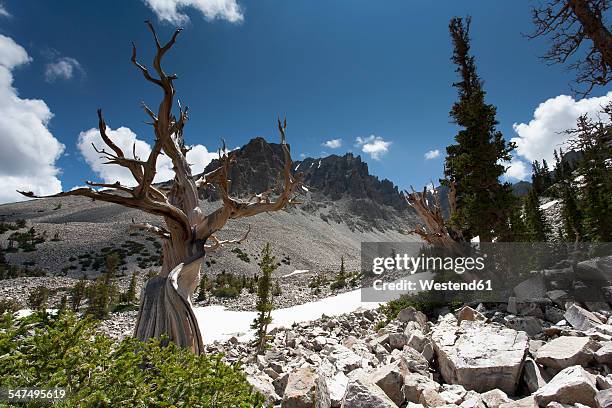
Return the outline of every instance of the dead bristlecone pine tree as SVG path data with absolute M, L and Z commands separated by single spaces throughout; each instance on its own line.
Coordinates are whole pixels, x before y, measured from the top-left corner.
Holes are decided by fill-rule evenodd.
M 155 138 L 150 154 L 144 158 L 128 155 L 108 136 L 102 111 L 98 110 L 99 132 L 106 146 L 94 148 L 111 164 L 124 167 L 130 171 L 135 181 L 136 187 L 125 186 L 119 183 L 105 183 L 87 182 L 89 188 L 80 188 L 46 197 L 80 196 L 133 208 L 161 217 L 163 224 L 158 226 L 147 224 L 133 224 L 134 228 L 145 229 L 162 239 L 163 265 L 158 275 L 147 282 L 140 300 L 140 307 L 134 334 L 138 339 L 160 338 L 165 335 L 169 340 L 198 354 L 203 352 L 202 335 L 190 300 L 198 284 L 206 252 L 216 249 L 227 243 L 241 241 L 245 236 L 239 240 L 221 241 L 214 236 L 229 220 L 247 217 L 266 212 L 281 210 L 286 206 L 295 203 L 294 198 L 302 177 L 292 175 L 292 163 L 289 147 L 285 139 L 286 121 L 278 123 L 284 155 L 284 186 L 276 191 L 271 190 L 245 201 L 230 197 L 228 174 L 235 159 L 234 155 L 223 147 L 219 152 L 219 167 L 198 179 L 193 177 L 186 155 L 189 149 L 184 140 L 184 128 L 188 119 L 187 110 L 178 103 L 178 111 L 173 114 L 176 74 L 166 74 L 161 61 L 175 43 L 181 29 L 177 29 L 166 44 L 160 43 L 152 24 L 147 21 L 148 27 L 152 33 L 156 49 L 152 72 L 137 60 L 136 46 L 133 44 L 131 61 L 145 79 L 162 90 L 163 98 L 156 113 L 143 103 L 144 112 L 149 116 Z M 175 175 L 171 188 L 166 190 L 153 184 L 156 174 L 157 160 L 162 153 L 171 159 Z M 198 201 L 198 187 L 217 188 L 223 205 L 208 215 L 203 214 Z M 21 192 L 28 197 L 39 198 L 31 192 Z M 276 193 L 276 200 L 271 196 Z

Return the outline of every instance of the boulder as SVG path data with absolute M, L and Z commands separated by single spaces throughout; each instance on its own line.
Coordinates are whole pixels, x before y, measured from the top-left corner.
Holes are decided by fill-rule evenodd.
M 422 393 L 420 398 L 419 403 L 427 407 L 445 407 L 449 405 L 447 401 L 444 399 L 440 393 L 432 389 L 425 389 Z
M 596 380 L 596 382 L 598 389 L 603 390 L 612 389 L 612 374 L 608 374 L 608 375 L 604 377 L 603 375 L 597 375 Z
M 504 403 L 499 406 L 499 408 L 538 408 L 538 405 L 536 401 L 534 396 L 533 395 L 521 399 Z
M 281 406 L 283 408 L 331 408 L 331 402 L 325 379 L 321 376 L 311 367 L 303 367 L 289 374 L 287 385 L 285 388 Z
M 539 367 L 535 361 L 530 358 L 526 358 L 523 369 L 523 381 L 526 387 L 530 394 L 535 392 L 542 387 L 547 383 L 542 375 Z
M 599 408 L 608 408 L 612 407 L 612 389 L 608 389 L 597 392 L 596 397 L 595 397 L 597 405 L 595 405 Z
M 390 333 L 388 338 L 389 346 L 393 349 L 397 349 L 401 350 L 408 342 L 408 336 L 404 333 Z
M 363 358 L 358 355 L 351 350 L 344 346 L 337 344 L 332 346 L 326 358 L 335 365 L 337 369 L 345 373 L 345 374 L 357 368 L 362 367 L 363 362 Z
M 541 274 L 537 273 L 532 277 L 520 283 L 514 287 L 513 291 L 516 297 L 516 300 L 519 302 L 525 301 L 533 299 L 540 299 L 546 297 L 546 287 L 544 279 Z
M 523 331 L 527 333 L 531 338 L 541 333 L 543 328 L 541 320 L 535 317 L 531 316 L 510 316 L 506 318 L 506 326 L 515 330 L 519 331 Z
M 538 390 L 534 395 L 539 405 L 544 407 L 551 402 L 556 402 L 570 404 L 580 403 L 592 407 L 596 407 L 595 398 L 597 391 L 594 376 L 589 373 L 580 366 L 576 366 L 568 367 L 559 372 L 548 384 Z
M 424 330 L 427 329 L 427 319 L 426 315 L 412 307 L 407 307 L 409 308 L 402 309 L 399 313 L 397 317 L 399 321 L 404 323 L 415 322 Z
M 576 274 L 579 279 L 586 281 L 612 281 L 612 256 L 607 256 L 586 260 L 578 263 L 576 269 Z
M 576 365 L 586 365 L 593 360 L 593 351 L 597 348 L 597 344 L 587 337 L 563 336 L 550 341 L 540 348 L 536 354 L 536 362 L 545 366 L 550 367 L 556 370 L 561 370 L 568 367 Z
M 428 377 L 421 374 L 415 373 L 409 373 L 405 375 L 402 391 L 406 400 L 410 402 L 418 403 L 421 399 L 422 392 L 426 389 L 432 389 L 435 391 L 439 391 L 440 385 L 432 380 Z
M 405 399 L 402 389 L 404 382 L 404 376 L 400 367 L 400 362 L 394 362 L 396 363 L 389 364 L 379 368 L 372 373 L 368 378 L 369 382 L 373 383 L 382 389 L 385 393 L 398 407 L 404 403 Z
M 478 320 L 482 321 L 486 321 L 486 317 L 479 312 L 466 305 L 459 310 L 457 314 L 457 321 L 459 325 L 463 320 L 472 321 Z
M 342 372 L 337 372 L 333 377 L 326 379 L 326 380 L 331 402 L 331 406 L 334 408 L 340 407 L 343 398 L 346 391 L 349 380 L 347 376 Z
M 512 401 L 508 397 L 506 393 L 498 389 L 494 389 L 481 394 L 482 400 L 488 408 L 499 408 L 502 404 Z
M 341 406 L 343 408 L 396 408 L 398 407 L 385 393 L 380 387 L 370 382 L 362 375 L 361 375 L 349 381 Z
M 265 376 L 247 376 L 247 382 L 257 391 L 263 395 L 265 399 L 267 404 L 273 405 L 280 401 L 280 398 L 276 392 L 274 387 L 269 381 L 265 379 Z
M 565 308 L 565 304 L 570 298 L 569 294 L 566 291 L 562 290 L 551 290 L 546 293 L 546 296 L 556 305 L 561 308 Z
M 579 330 L 585 331 L 595 327 L 600 324 L 604 323 L 596 316 L 591 312 L 573 303 L 572 305 L 568 307 L 564 315 L 566 321 L 573 327 Z
M 595 352 L 595 357 L 596 361 L 600 364 L 608 364 L 612 365 L 612 341 L 611 341 L 601 343 L 601 347 Z
M 480 321 L 463 321 L 458 327 L 455 319 L 451 314 L 442 318 L 432 331 L 432 338 L 442 377 L 447 383 L 463 385 L 466 389 L 484 392 L 498 388 L 509 394 L 514 394 L 519 381 L 523 363 L 528 346 L 528 336 L 523 332 L 517 331 L 494 324 L 486 324 Z
M 425 375 L 429 374 L 429 363 L 424 356 L 415 350 L 406 345 L 399 355 L 399 360 L 400 366 L 405 372 L 409 372 L 418 373 Z

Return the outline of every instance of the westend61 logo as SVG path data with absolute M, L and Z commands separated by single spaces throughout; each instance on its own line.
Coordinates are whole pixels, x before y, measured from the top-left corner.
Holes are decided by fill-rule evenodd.
M 419 271 L 433 270 L 440 271 L 452 271 L 458 274 L 462 274 L 468 271 L 482 271 L 485 267 L 485 257 L 450 257 L 428 256 L 423 255 L 415 257 L 405 254 L 396 254 L 395 256 L 385 257 L 374 257 L 372 264 L 372 272 L 377 275 L 393 271 L 404 271 L 413 274 Z
M 472 257 L 428 256 L 424 255 L 412 256 L 406 253 L 385 257 L 372 257 L 371 269 L 372 273 L 379 276 L 385 273 L 404 272 L 409 274 L 410 278 L 401 278 L 388 281 L 381 279 L 374 279 L 371 287 L 376 291 L 486 291 L 492 291 L 492 280 L 483 280 L 473 279 L 469 281 L 457 282 L 451 281 L 439 282 L 429 276 L 433 273 L 453 272 L 458 275 L 462 275 L 466 272 L 477 272 L 485 269 L 485 256 Z M 416 276 L 411 276 L 418 272 L 421 272 Z M 417 279 L 418 275 L 424 277 Z

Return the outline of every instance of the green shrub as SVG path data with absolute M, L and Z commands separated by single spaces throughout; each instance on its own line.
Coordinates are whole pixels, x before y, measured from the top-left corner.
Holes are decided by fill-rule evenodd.
M 15 312 L 21 309 L 22 308 L 20 303 L 17 300 L 10 298 L 3 299 L 5 298 L 1 299 L 0 300 L 0 316 L 2 315 L 6 312 Z
M 46 308 L 49 296 L 49 289 L 43 286 L 38 286 L 31 291 L 28 297 L 28 305 L 31 309 L 35 310 L 44 309 Z
M 400 311 L 406 308 L 411 307 L 422 312 L 429 317 L 433 316 L 435 311 L 444 307 L 448 307 L 452 310 L 460 306 L 460 304 L 444 299 L 443 295 L 437 296 L 433 293 L 429 292 L 419 292 L 412 295 L 403 295 L 399 298 L 388 302 L 380 306 L 379 310 L 385 314 L 387 323 L 396 318 Z
M 96 333 L 96 328 L 90 320 L 77 320 L 74 314 L 68 312 L 58 317 L 44 317 L 40 312 L 19 321 L 8 313 L 0 322 L 0 387 L 66 388 L 67 398 L 53 407 L 212 407 L 264 407 L 264 398 L 254 391 L 247 381 L 239 366 L 224 364 L 219 355 L 205 355 L 197 356 L 172 344 L 161 348 L 159 340 L 144 343 L 130 337 L 116 344 L 111 339 Z

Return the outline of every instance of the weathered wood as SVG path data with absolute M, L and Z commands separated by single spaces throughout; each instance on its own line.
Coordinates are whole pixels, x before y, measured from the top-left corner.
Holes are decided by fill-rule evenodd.
M 150 280 L 142 291 L 140 308 L 134 333 L 135 337 L 144 340 L 166 336 L 171 341 L 196 353 L 203 352 L 202 336 L 191 303 L 191 298 L 199 282 L 203 259 L 207 250 L 215 250 L 224 244 L 237 242 L 246 239 L 221 241 L 213 235 L 225 226 L 227 220 L 252 216 L 260 213 L 280 210 L 286 206 L 295 203 L 294 197 L 297 186 L 301 183 L 301 176 L 292 175 L 292 163 L 289 146 L 285 138 L 286 121 L 277 121 L 285 160 L 283 189 L 275 200 L 270 199 L 271 191 L 262 192 L 262 199 L 245 201 L 230 197 L 228 175 L 235 158 L 224 146 L 219 153 L 221 166 L 198 180 L 194 179 L 186 155 L 189 149 L 184 142 L 183 131 L 188 118 L 188 107 L 183 108 L 178 102 L 178 119 L 172 112 L 175 93 L 173 82 L 177 77 L 173 74 L 167 75 L 162 68 L 162 59 L 175 43 L 181 29 L 176 30 L 168 43 L 162 46 L 152 25 L 148 20 L 146 23 L 153 35 L 156 49 L 153 65 L 157 78 L 142 64 L 137 61 L 137 47 L 133 44 L 131 61 L 142 73 L 144 78 L 162 89 L 163 98 L 156 113 L 143 103 L 144 112 L 151 118 L 155 136 L 155 142 L 146 161 L 136 157 L 135 152 L 129 158 L 108 136 L 102 111 L 98 110 L 98 126 L 102 139 L 109 150 L 93 148 L 112 164 L 122 166 L 129 170 L 137 183 L 135 187 L 124 186 L 119 183 L 103 183 L 87 182 L 90 188 L 81 188 L 44 197 L 35 196 L 32 192 L 20 192 L 25 196 L 35 198 L 81 196 L 137 209 L 163 218 L 165 227 L 148 224 L 134 224 L 133 227 L 149 231 L 162 239 L 163 264 L 158 276 Z M 163 153 L 171 159 L 175 175 L 171 189 L 167 193 L 152 185 L 156 174 L 157 159 Z M 198 186 L 211 185 L 220 190 L 223 204 L 219 209 L 205 216 L 199 207 Z

